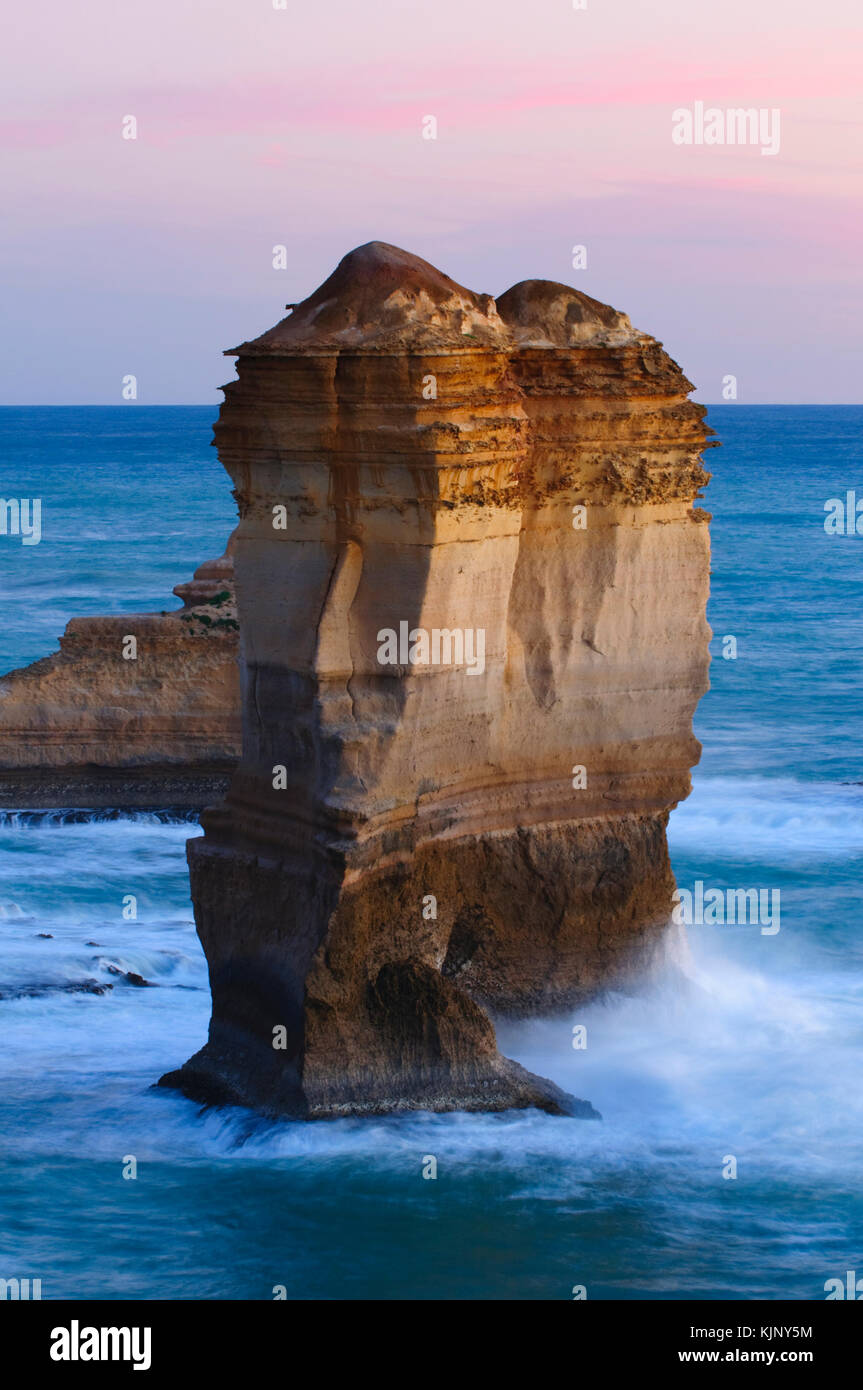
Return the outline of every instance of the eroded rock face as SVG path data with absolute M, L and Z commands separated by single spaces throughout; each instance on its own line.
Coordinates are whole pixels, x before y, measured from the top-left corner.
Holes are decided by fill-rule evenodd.
M 691 385 L 657 342 L 632 328 L 626 316 L 564 286 L 528 280 L 496 301 L 463 288 L 408 253 L 375 242 L 346 256 L 330 280 L 273 330 L 239 348 L 238 380 L 227 385 L 215 439 L 238 496 L 237 587 L 242 640 L 243 758 L 226 801 L 204 815 L 205 837 L 188 845 L 196 919 L 209 964 L 214 1009 L 207 1046 L 166 1082 L 195 1096 L 310 1117 L 405 1108 L 490 1109 L 536 1104 L 550 1110 L 590 1111 L 498 1055 L 491 1017 L 560 1011 L 639 970 L 669 918 L 673 886 L 664 833 L 669 809 L 689 791 L 689 769 L 698 756 L 691 715 L 707 684 L 708 515 L 692 506 L 703 483 L 704 409 L 686 400 Z
M 79 618 L 69 621 L 58 653 L 0 678 L 0 806 L 20 808 L 59 807 L 148 807 L 197 809 L 225 792 L 240 752 L 238 632 L 233 575 L 233 543 L 231 539 L 223 556 L 200 566 L 192 580 L 175 588 L 185 607 L 174 612 Z M 136 659 L 123 658 L 129 635 L 138 643 Z

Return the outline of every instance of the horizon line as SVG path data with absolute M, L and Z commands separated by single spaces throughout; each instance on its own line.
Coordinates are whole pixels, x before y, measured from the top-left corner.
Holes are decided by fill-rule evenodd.
M 214 406 L 221 409 L 222 401 L 152 402 L 42 402 L 0 403 L 0 409 L 119 409 L 131 411 L 150 408 L 169 409 L 203 408 Z M 863 400 L 855 402 L 840 401 L 830 402 L 752 401 L 710 401 L 702 399 L 690 403 L 713 407 L 806 408 L 811 409 L 828 408 L 863 408 Z

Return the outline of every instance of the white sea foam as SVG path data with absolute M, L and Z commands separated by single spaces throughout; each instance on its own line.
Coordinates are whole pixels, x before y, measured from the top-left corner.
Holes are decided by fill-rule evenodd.
M 691 796 L 673 811 L 669 823 L 669 840 L 673 851 L 695 849 L 711 857 L 758 858 L 779 862 L 804 856 L 818 860 L 844 858 L 850 854 L 863 853 L 863 785 L 797 781 L 784 778 L 721 779 L 697 777 Z
M 755 934 L 742 958 L 732 959 L 720 933 L 669 937 L 668 977 L 632 996 L 617 994 L 560 1018 L 499 1028 L 501 1050 L 597 1106 L 602 1123 L 562 1120 L 532 1112 L 497 1115 L 417 1115 L 308 1124 L 269 1123 L 238 1109 L 208 1112 L 175 1094 L 150 1088 L 204 1042 L 209 1013 L 206 966 L 191 920 L 183 847 L 194 827 L 141 818 L 102 823 L 10 827 L 1 833 L 7 851 L 0 874 L 0 896 L 36 918 L 2 923 L 2 980 L 67 982 L 89 977 L 115 985 L 105 996 L 52 993 L 3 1001 L 1 1151 L 113 1159 L 119 1151 L 181 1163 L 208 1160 L 246 1164 L 363 1162 L 380 1172 L 399 1171 L 427 1152 L 454 1164 L 504 1167 L 533 1196 L 571 1195 L 604 1173 L 615 1181 L 717 1182 L 724 1155 L 733 1154 L 747 1174 L 853 1181 L 863 1159 L 863 1099 L 847 1079 L 859 1073 L 863 1050 L 859 1024 L 863 977 L 846 966 L 835 970 L 816 942 L 790 960 Z M 769 805 L 771 784 L 753 783 L 741 792 L 716 785 L 680 829 L 677 839 L 699 844 L 699 833 L 727 835 L 713 853 L 752 843 L 734 827 L 731 799 L 754 826 Z M 839 833 L 856 846 L 847 810 L 857 792 L 803 790 L 817 833 L 825 836 L 843 805 Z M 109 966 L 138 973 L 161 987 L 140 990 L 108 971 Z M 122 893 L 141 890 L 138 920 L 121 919 Z M 577 1052 L 571 1047 L 573 1023 L 587 1025 L 588 1048 Z M 788 826 L 797 814 L 789 796 L 783 815 Z M 53 932 L 53 940 L 36 939 L 35 931 Z

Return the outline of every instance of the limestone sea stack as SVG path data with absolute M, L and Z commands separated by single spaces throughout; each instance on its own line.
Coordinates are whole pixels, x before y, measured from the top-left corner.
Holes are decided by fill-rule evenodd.
M 226 800 L 203 815 L 205 835 L 188 844 L 197 925 L 211 970 L 212 1014 L 208 1044 L 165 1082 L 205 1101 L 245 1103 L 273 1113 L 312 1117 L 418 1108 L 488 1110 L 535 1105 L 552 1111 L 593 1112 L 498 1054 L 493 1019 L 557 1013 L 638 972 L 669 919 L 673 886 L 664 832 L 670 808 L 687 794 L 699 747 L 692 734 L 692 713 L 707 684 L 708 518 L 692 504 L 704 482 L 705 409 L 686 399 L 692 387 L 661 346 L 613 309 L 563 285 L 528 280 L 496 300 L 458 285 L 423 260 L 380 242 L 349 253 L 327 282 L 273 329 L 235 349 L 239 378 L 226 386 L 215 439 L 239 503 L 235 561 L 241 636 L 243 753 Z
M 0 807 L 23 809 L 51 807 L 152 807 L 198 810 L 226 790 L 240 751 L 238 632 L 233 586 L 233 540 L 222 557 L 199 566 L 192 580 L 173 589 L 185 606 L 171 612 L 71 619 L 60 641 L 60 652 L 0 678 Z

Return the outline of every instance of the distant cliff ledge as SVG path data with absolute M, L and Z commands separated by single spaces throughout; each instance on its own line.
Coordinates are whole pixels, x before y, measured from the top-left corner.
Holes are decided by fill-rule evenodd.
M 692 505 L 707 478 L 700 459 L 710 433 L 680 368 L 624 315 L 564 285 L 527 280 L 495 300 L 460 286 L 422 260 L 383 243 L 350 252 L 323 286 L 271 330 L 237 348 L 239 378 L 226 386 L 215 439 L 239 501 L 235 570 L 242 641 L 243 753 L 225 802 L 204 813 L 205 836 L 188 844 L 197 925 L 211 970 L 212 1018 L 207 1045 L 164 1082 L 205 1101 L 245 1103 L 279 1114 L 316 1117 L 417 1108 L 486 1110 L 529 1105 L 584 1114 L 591 1110 L 498 1054 L 492 1018 L 560 1012 L 638 970 L 669 918 L 673 885 L 664 832 L 670 807 L 687 794 L 699 747 L 692 733 L 692 713 L 708 682 L 708 515 Z
M 232 540 L 224 555 L 199 567 L 192 581 L 174 587 L 185 606 L 172 612 L 71 619 L 60 641 L 60 652 L 0 678 L 0 808 L 98 807 L 199 809 L 224 794 L 240 752 L 238 637 L 233 578 Z M 135 656 L 130 657 L 129 637 L 136 639 Z

